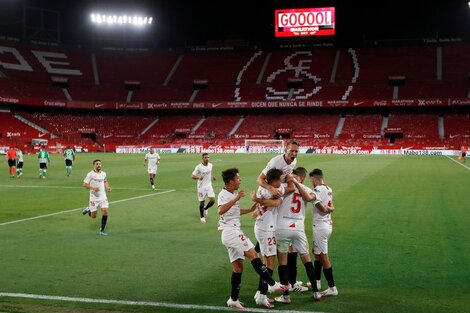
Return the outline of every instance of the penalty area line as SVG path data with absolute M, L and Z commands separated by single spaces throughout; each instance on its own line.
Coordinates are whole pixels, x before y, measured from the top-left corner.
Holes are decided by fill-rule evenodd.
M 92 303 L 103 304 L 111 304 L 135 306 L 143 306 L 158 307 L 174 309 L 196 310 L 217 311 L 234 311 L 233 308 L 222 306 L 200 305 L 192 304 L 182 304 L 162 302 L 146 301 L 113 300 L 109 299 L 80 298 L 76 297 L 42 295 L 19 293 L 6 293 L 0 292 L 0 297 L 17 298 L 41 300 L 49 300 L 67 302 Z M 245 312 L 255 312 L 264 313 L 271 312 L 298 313 L 323 313 L 325 312 L 311 311 L 279 310 L 275 310 L 256 308 L 246 308 Z
M 82 210 L 86 207 L 80 207 L 82 208 L 78 208 L 67 210 L 61 211 L 53 213 L 36 216 L 17 220 L 1 223 L 0 222 L 0 226 L 4 226 L 7 225 L 12 224 L 29 221 L 39 219 L 53 216 L 62 214 L 77 211 Z M 173 189 L 169 190 L 167 190 L 159 192 L 156 192 L 145 195 L 128 198 L 123 199 L 109 202 L 109 204 L 115 204 L 128 201 L 154 196 L 169 193 L 177 191 Z
M 470 170 L 470 168 L 460 162 L 459 162 L 451 157 L 450 156 L 446 156 L 447 158 L 456 163 L 462 166 L 468 170 Z

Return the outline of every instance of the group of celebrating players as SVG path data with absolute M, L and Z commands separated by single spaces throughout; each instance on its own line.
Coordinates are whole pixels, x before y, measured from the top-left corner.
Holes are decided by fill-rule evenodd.
M 312 289 L 314 301 L 319 301 L 322 297 L 339 295 L 334 282 L 332 266 L 328 256 L 328 241 L 332 232 L 332 223 L 331 214 L 334 210 L 332 199 L 332 189 L 324 183 L 323 170 L 315 169 L 309 173 L 302 167 L 296 167 L 299 145 L 294 139 L 287 143 L 284 154 L 272 158 L 258 177 L 258 191 L 251 194 L 252 206 L 246 209 L 240 208 L 240 199 L 247 195 L 240 187 L 242 180 L 238 168 L 228 169 L 222 172 L 222 178 L 225 186 L 218 195 L 217 204 L 219 219 L 218 229 L 222 231 L 221 240 L 227 250 L 232 267 L 231 292 L 227 305 L 238 310 L 245 310 L 243 303 L 238 300 L 245 256 L 249 259 L 253 267 L 260 277 L 258 287 L 254 297 L 256 304 L 268 308 L 274 308 L 274 302 L 291 304 L 290 291 L 300 292 L 309 290 L 297 279 L 297 257 L 300 256 L 309 281 L 306 285 Z M 204 152 L 202 163 L 196 166 L 191 178 L 197 180 L 198 196 L 201 222 L 206 223 L 207 211 L 215 202 L 215 196 L 211 182 L 216 179 L 212 174 L 212 165 L 209 161 L 209 155 Z M 308 203 L 313 203 L 313 220 L 312 225 L 314 237 L 313 243 L 314 265 L 310 257 L 308 240 L 305 231 L 306 210 Z M 250 214 L 256 219 L 254 231 L 257 242 L 256 247 L 241 229 L 240 215 Z M 329 286 L 326 290 L 320 292 L 322 269 Z M 277 255 L 278 271 L 280 282 L 276 282 L 273 277 Z M 268 292 L 282 291 L 282 295 L 272 299 L 268 298 Z M 314 188 L 312 189 L 303 184 L 308 174 Z M 204 200 L 209 197 L 209 202 L 205 207 Z

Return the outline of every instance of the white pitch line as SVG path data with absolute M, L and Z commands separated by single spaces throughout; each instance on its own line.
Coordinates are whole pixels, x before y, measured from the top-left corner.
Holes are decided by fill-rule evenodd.
M 44 185 L 45 186 L 37 185 L 0 185 L 0 187 L 9 188 L 35 188 L 64 189 L 84 189 L 84 187 L 82 186 L 64 186 Z M 151 189 L 147 188 L 118 188 L 120 187 L 114 188 L 113 186 L 113 190 L 129 190 L 144 191 L 148 191 Z M 154 189 L 157 190 L 166 190 L 164 189 Z
M 463 164 L 457 161 L 451 157 L 447 156 L 446 156 L 447 158 L 458 164 L 462 166 L 468 170 L 470 170 L 470 168 Z
M 159 302 L 147 301 L 138 301 L 116 300 L 103 299 L 83 298 L 60 296 L 54 296 L 30 294 L 18 293 L 0 293 L 0 297 L 18 298 L 22 298 L 42 300 L 49 300 L 71 302 L 91 303 L 108 304 L 128 305 L 135 306 L 143 306 L 160 307 L 174 309 L 204 310 L 213 311 L 234 311 L 233 308 L 222 306 L 198 305 L 194 304 L 183 304 Z M 245 312 L 273 313 L 271 312 L 294 313 L 323 313 L 325 312 L 309 311 L 279 310 L 276 310 L 253 308 L 246 308 Z M 312 298 L 312 304 L 314 303 Z
M 82 208 L 71 209 L 43 215 L 16 220 L 8 222 L 0 223 L 0 226 L 3 226 L 32 220 L 44 218 L 52 216 L 58 215 L 75 211 L 82 210 L 84 209 L 84 207 L 80 207 Z M 177 191 L 173 189 L 172 190 L 168 190 L 154 193 L 152 193 L 145 195 L 128 198 L 109 202 L 109 204 L 114 204 L 129 201 L 143 198 L 173 192 Z

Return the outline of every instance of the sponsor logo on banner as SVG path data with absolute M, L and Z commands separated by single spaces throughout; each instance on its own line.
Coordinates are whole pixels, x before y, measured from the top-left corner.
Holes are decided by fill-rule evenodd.
M 353 106 L 358 106 L 364 103 L 364 101 L 360 101 L 362 102 L 355 102 L 354 101 Z
M 105 106 L 105 104 L 103 103 L 98 103 L 94 105 L 95 108 L 99 108 Z
M 391 100 L 392 105 L 399 106 L 411 106 L 415 105 L 415 100 L 411 99 L 400 99 L 396 100 Z
M 249 107 L 249 103 L 247 102 L 227 102 L 227 106 L 231 108 L 242 108 Z
M 441 99 L 418 99 L 418 106 L 436 105 L 442 105 L 443 103 Z
M 140 103 L 116 103 L 117 109 L 140 109 L 142 108 L 142 104 Z
M 164 109 L 168 108 L 168 104 L 164 103 L 147 103 L 147 109 Z
M 19 132 L 7 132 L 6 135 L 8 137 L 20 137 L 21 135 L 21 133 Z
M 188 102 L 173 102 L 175 103 L 170 103 L 170 107 L 173 108 L 178 108 L 182 109 L 190 107 L 190 103 Z
M 450 99 L 450 104 L 453 105 L 470 105 L 470 98 L 464 98 L 460 99 Z
M 66 103 L 61 101 L 55 101 L 45 100 L 44 103 L 45 106 L 54 107 L 66 107 Z
M 1 97 L 0 95 L 0 102 L 11 103 L 15 103 L 13 104 L 19 103 L 19 99 L 18 98 L 8 97 Z
M 327 104 L 332 107 L 345 107 L 349 105 L 349 101 L 347 100 L 331 100 L 327 101 Z
M 193 106 L 193 108 L 204 108 L 206 107 L 205 103 L 194 103 Z M 217 106 L 220 105 L 219 103 Z M 214 108 L 214 105 L 213 106 Z
M 373 106 L 387 106 L 387 100 L 378 100 L 380 101 L 375 101 L 373 102 Z

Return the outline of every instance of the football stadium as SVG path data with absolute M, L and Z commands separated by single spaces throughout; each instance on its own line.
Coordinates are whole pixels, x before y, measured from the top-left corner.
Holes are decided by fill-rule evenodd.
M 177 312 L 224 312 L 228 311 L 313 313 L 398 312 L 470 312 L 470 191 L 470 162 L 466 162 L 470 136 L 470 1 L 396 1 L 272 0 L 225 2 L 208 1 L 128 0 L 5 0 L 0 2 L 0 273 L 0 313 Z

